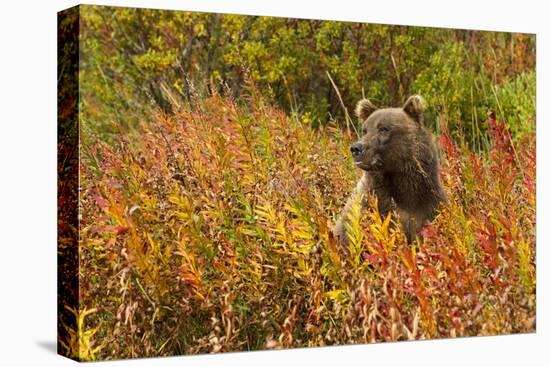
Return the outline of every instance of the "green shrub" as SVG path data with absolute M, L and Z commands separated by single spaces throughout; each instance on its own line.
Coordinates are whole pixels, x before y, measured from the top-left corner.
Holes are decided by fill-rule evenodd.
M 133 130 L 147 114 L 156 109 L 170 114 L 215 90 L 219 94 L 237 97 L 247 93 L 247 81 L 253 82 L 261 93 L 277 106 L 298 117 L 307 113 L 315 129 L 333 121 L 340 127 L 347 127 L 349 120 L 346 116 L 363 94 L 382 106 L 399 106 L 410 94 L 423 93 L 431 107 L 427 121 L 437 127 L 448 127 L 453 136 L 471 145 L 476 150 L 487 148 L 486 127 L 480 125 L 489 109 L 500 103 L 497 113 L 520 113 L 522 128 L 512 128 L 513 134 L 528 130 L 534 108 L 534 37 L 530 35 L 355 23 L 138 9 L 86 6 L 81 8 L 82 18 L 81 79 L 83 119 L 100 139 L 115 142 L 117 133 Z M 519 75 L 526 75 L 525 80 L 513 82 Z M 520 120 L 509 120 L 513 124 Z

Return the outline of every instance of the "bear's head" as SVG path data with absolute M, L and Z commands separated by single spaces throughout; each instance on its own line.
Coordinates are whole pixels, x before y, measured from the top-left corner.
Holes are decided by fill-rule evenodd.
M 408 98 L 403 107 L 395 108 L 378 108 L 367 99 L 363 99 L 358 102 L 355 112 L 361 123 L 362 134 L 361 139 L 351 146 L 352 157 L 356 166 L 366 171 L 400 172 L 404 162 L 410 161 L 414 154 L 414 147 L 418 148 L 418 138 L 424 135 L 423 120 L 424 101 L 421 96 L 415 95 Z

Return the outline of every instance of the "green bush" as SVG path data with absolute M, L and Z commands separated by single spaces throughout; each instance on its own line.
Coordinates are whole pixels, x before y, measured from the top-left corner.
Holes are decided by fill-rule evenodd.
M 307 114 L 313 128 L 327 125 L 331 120 L 341 127 L 349 125 L 348 115 L 361 95 L 367 96 L 381 106 L 400 106 L 410 94 L 422 93 L 430 105 L 427 122 L 437 128 L 448 128 L 452 135 L 478 149 L 486 149 L 487 138 L 486 127 L 479 125 L 491 108 L 512 124 L 521 124 L 511 129 L 514 134 L 531 130 L 534 119 L 534 39 L 532 35 L 310 20 L 91 6 L 82 7 L 81 81 L 83 118 L 100 139 L 114 142 L 117 134 L 133 130 L 147 114 L 157 109 L 170 114 L 214 92 L 232 97 L 246 95 L 249 81 L 275 105 L 298 117 Z
M 489 98 L 492 109 L 504 117 L 508 127 L 511 129 L 513 136 L 520 138 L 535 131 L 536 123 L 536 76 L 534 70 L 521 73 L 513 79 L 506 80 L 502 86 L 494 86 L 493 93 Z

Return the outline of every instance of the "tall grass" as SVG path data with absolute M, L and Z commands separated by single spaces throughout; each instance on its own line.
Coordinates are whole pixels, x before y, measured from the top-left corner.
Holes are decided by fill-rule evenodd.
M 267 104 L 253 89 L 244 103 L 214 95 L 168 117 L 158 114 L 142 125 L 132 137 L 122 135 L 116 147 L 97 142 L 85 146 L 81 175 L 82 232 L 80 285 L 82 306 L 87 309 L 86 322 L 94 353 L 84 355 L 84 359 L 106 359 L 360 343 L 527 332 L 535 331 L 535 137 L 527 133 L 513 145 L 503 122 L 493 117 L 481 123 L 489 132 L 489 151 L 475 154 L 445 134 L 439 137 L 442 154 L 442 180 L 450 198 L 435 220 L 423 230 L 423 239 L 408 247 L 394 215 L 381 218 L 374 203 L 367 212 L 353 211 L 348 231 L 353 234 L 350 246 L 342 249 L 329 232 L 358 175 L 347 154 L 353 133 L 329 126 L 312 130 L 307 119 L 293 118 Z

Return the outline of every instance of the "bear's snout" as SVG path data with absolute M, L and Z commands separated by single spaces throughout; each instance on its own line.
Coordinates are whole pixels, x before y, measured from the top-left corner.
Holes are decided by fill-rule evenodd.
M 359 142 L 351 145 L 350 150 L 352 154 L 353 157 L 357 157 L 362 155 L 365 149 L 365 145 Z
M 351 145 L 350 149 L 354 163 L 357 167 L 362 169 L 366 171 L 370 171 L 379 170 L 382 168 L 382 161 L 380 155 L 373 148 L 368 142 L 363 141 L 359 141 Z

